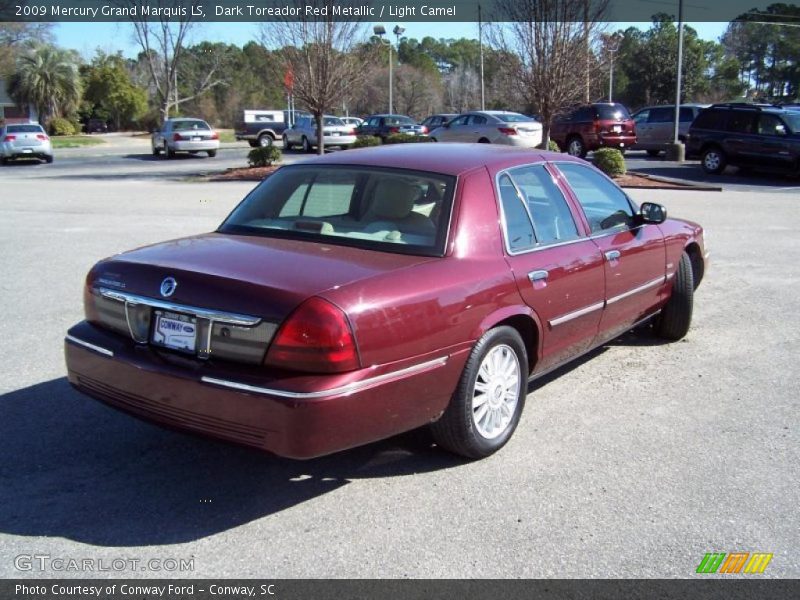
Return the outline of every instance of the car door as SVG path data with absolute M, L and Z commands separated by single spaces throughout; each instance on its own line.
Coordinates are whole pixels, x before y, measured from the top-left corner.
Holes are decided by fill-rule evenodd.
M 729 115 L 726 126 L 727 130 L 723 142 L 723 149 L 726 153 L 730 162 L 737 165 L 748 166 L 754 166 L 758 164 L 757 154 L 755 147 L 757 142 L 755 132 L 757 113 L 753 110 L 732 110 Z
M 649 149 L 664 149 L 664 146 L 672 140 L 674 136 L 674 107 L 670 106 L 664 106 L 660 107 L 655 107 L 650 110 L 647 126 L 647 141 Z
M 650 137 L 650 126 L 648 123 L 650 109 L 642 109 L 633 115 L 632 119 L 633 119 L 635 125 L 637 136 L 637 140 L 635 148 L 640 149 L 649 149 L 648 145 Z
M 470 116 L 467 122 L 467 133 L 464 141 L 473 142 L 477 142 L 482 139 L 489 139 L 487 120 L 487 116 L 475 114 Z
M 634 205 L 620 188 L 599 171 L 587 165 L 563 162 L 557 165 L 582 211 L 593 242 L 601 252 L 604 259 L 605 281 L 605 306 L 600 324 L 600 335 L 605 339 L 616 337 L 653 312 L 663 297 L 666 279 L 666 249 L 663 235 L 659 227 L 653 224 L 639 224 L 634 217 Z
M 502 212 L 502 219 L 506 248 L 506 259 L 513 273 L 522 298 L 537 313 L 542 329 L 542 356 L 537 366 L 538 373 L 547 370 L 588 349 L 596 336 L 604 304 L 604 277 L 603 258 L 599 249 L 585 234 L 585 229 L 575 218 L 569 202 L 544 164 L 513 168 L 499 174 L 496 180 Z
M 794 166 L 794 158 L 791 147 L 790 130 L 778 115 L 766 113 L 761 113 L 758 117 L 755 137 L 752 150 L 752 164 L 771 168 L 790 169 Z
M 467 135 L 468 121 L 470 115 L 461 115 L 450 122 L 441 132 L 441 141 L 456 142 L 466 141 L 465 136 Z
M 360 133 L 364 135 L 377 135 L 380 124 L 380 117 L 370 117 L 366 122 L 362 124 Z

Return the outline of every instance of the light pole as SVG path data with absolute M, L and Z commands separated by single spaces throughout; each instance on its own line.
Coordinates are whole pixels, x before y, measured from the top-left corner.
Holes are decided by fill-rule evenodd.
M 677 63 L 676 98 L 675 103 L 673 129 L 673 143 L 667 146 L 666 159 L 681 163 L 685 161 L 685 148 L 679 137 L 680 110 L 681 98 L 681 88 L 683 53 L 684 32 L 683 15 L 683 0 L 678 0 L 678 40 Z
M 387 43 L 389 50 L 389 114 L 393 113 L 393 93 L 392 60 L 392 48 L 391 41 L 389 40 L 384 41 L 383 35 L 386 35 L 386 31 L 383 25 L 376 25 L 373 29 L 374 34 L 378 36 L 381 43 Z
M 624 34 L 620 32 L 614 34 L 609 38 L 608 47 L 610 54 L 609 88 L 608 99 L 609 103 L 613 102 L 613 87 L 614 65 L 614 59 L 615 55 L 618 51 L 622 41 L 624 38 Z

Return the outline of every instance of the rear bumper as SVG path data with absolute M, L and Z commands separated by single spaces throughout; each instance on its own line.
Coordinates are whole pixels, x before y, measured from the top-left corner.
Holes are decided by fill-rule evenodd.
M 268 375 L 268 370 L 225 364 L 193 364 L 187 359 L 171 359 L 166 355 L 83 322 L 70 329 L 64 343 L 69 382 L 82 393 L 135 416 L 159 424 L 262 449 L 284 457 L 310 458 L 361 445 L 419 427 L 438 418 L 447 405 L 466 359 L 466 351 L 416 358 L 408 363 L 338 375 L 314 376 L 285 375 L 281 378 Z M 258 378 L 259 369 L 265 376 Z
M 628 149 L 635 145 L 637 139 L 635 135 L 600 134 L 597 138 L 597 148 L 605 147 L 621 149 Z
M 21 158 L 32 157 L 43 158 L 53 156 L 52 147 L 50 144 L 44 144 L 29 146 L 14 146 L 10 143 L 4 143 L 0 145 L 0 156 L 7 158 Z
M 175 151 L 199 151 L 218 150 L 220 145 L 219 140 L 202 140 L 200 141 L 172 141 L 170 144 L 171 149 Z

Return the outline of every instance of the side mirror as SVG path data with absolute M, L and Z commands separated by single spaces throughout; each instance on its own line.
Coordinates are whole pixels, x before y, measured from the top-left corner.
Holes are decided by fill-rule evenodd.
M 664 222 L 667 217 L 667 211 L 665 207 L 659 204 L 650 202 L 646 202 L 641 205 L 638 217 L 639 223 L 650 224 L 659 224 Z

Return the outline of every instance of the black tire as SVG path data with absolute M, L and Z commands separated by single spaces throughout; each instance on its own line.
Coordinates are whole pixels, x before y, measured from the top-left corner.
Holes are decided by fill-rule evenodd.
M 470 355 L 451 401 L 441 418 L 431 425 L 432 435 L 440 446 L 454 453 L 473 459 L 483 458 L 492 454 L 504 446 L 512 436 L 521 416 L 527 392 L 528 363 L 525 347 L 519 333 L 511 327 L 501 326 L 489 331 L 477 342 Z M 499 353 L 503 360 L 508 360 L 510 366 L 514 360 L 517 366 L 517 389 L 515 397 L 513 388 L 505 390 L 510 402 L 515 402 L 512 408 L 496 397 L 497 389 L 503 386 L 492 381 L 484 382 L 487 387 L 485 403 L 476 410 L 473 405 L 478 378 L 486 376 L 481 369 L 484 361 L 491 354 Z M 483 417 L 492 410 L 489 405 L 498 401 L 497 415 L 504 411 L 509 420 L 501 422 L 496 435 L 488 436 L 481 431 L 482 425 L 476 421 L 476 416 L 484 405 Z M 496 388 L 490 391 L 489 387 Z
M 174 158 L 176 154 L 175 151 L 170 148 L 169 147 L 165 141 L 164 151 L 166 158 L 170 159 Z
M 305 136 L 303 136 L 302 141 L 302 146 L 303 152 L 308 153 L 312 152 L 312 147 L 308 140 Z
M 479 143 L 489 144 L 490 142 L 491 141 L 486 138 L 482 138 L 478 140 L 478 144 Z
M 44 161 L 45 159 L 45 163 L 50 164 L 52 164 L 54 161 L 54 157 L 51 155 L 47 155 L 49 156 L 45 156 Z
M 650 149 L 646 151 L 648 156 L 652 157 L 654 158 L 659 156 L 661 151 L 653 149 Z
M 286 150 L 290 150 L 292 149 L 292 145 L 289 141 L 287 136 L 285 134 L 282 138 L 283 149 Z
M 274 141 L 271 135 L 267 134 L 263 134 L 258 137 L 258 145 L 261 147 L 271 147 Z
M 687 253 L 683 253 L 677 270 L 673 280 L 673 286 L 670 298 L 656 319 L 654 328 L 656 335 L 665 339 L 676 341 L 681 339 L 688 333 L 691 323 L 693 307 L 694 277 L 690 258 Z
M 0 164 L 2 164 L 4 166 L 9 164 L 9 162 L 10 162 L 8 157 L 3 157 L 1 158 L 0 159 Z
M 156 146 L 153 146 L 152 151 L 152 155 L 155 156 L 159 156 L 161 152 L 161 149 Z
M 567 141 L 567 146 L 566 151 L 569 155 L 581 158 L 585 158 L 587 153 L 586 147 L 581 137 L 579 136 L 571 136 Z
M 703 151 L 701 158 L 701 165 L 704 171 L 709 174 L 719 174 L 723 172 L 727 164 L 727 158 L 723 150 L 716 146 L 711 146 Z
M 211 158 L 215 157 L 217 155 L 217 151 L 215 150 L 208 150 L 207 153 L 208 157 Z
M 438 142 L 438 141 L 435 137 L 431 137 L 431 142 Z
M 249 140 L 248 139 L 248 143 L 251 148 L 256 148 L 260 146 L 260 145 L 257 141 Z

